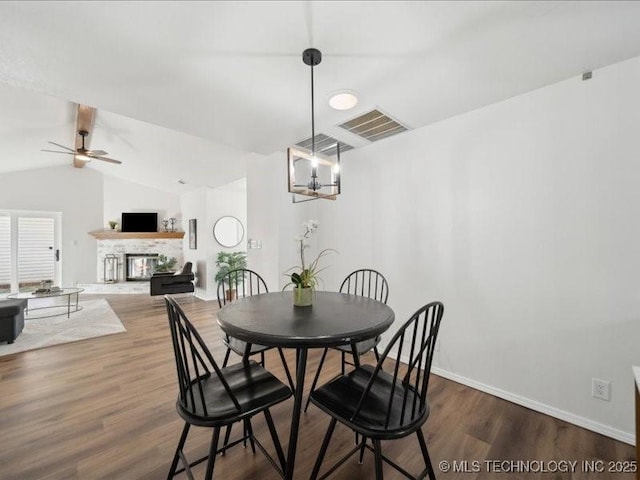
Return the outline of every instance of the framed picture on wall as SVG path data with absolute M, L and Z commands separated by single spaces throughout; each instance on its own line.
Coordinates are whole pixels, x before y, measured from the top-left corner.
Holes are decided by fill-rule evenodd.
M 192 249 L 197 249 L 197 219 L 190 219 L 189 222 L 189 248 Z

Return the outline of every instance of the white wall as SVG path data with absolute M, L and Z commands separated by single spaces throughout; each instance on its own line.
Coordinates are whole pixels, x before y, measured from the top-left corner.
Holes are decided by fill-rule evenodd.
M 283 273 L 289 268 L 300 263 L 295 236 L 302 232 L 302 222 L 312 219 L 317 219 L 319 201 L 292 204 L 291 196 L 287 191 L 287 161 L 285 152 L 278 152 L 268 156 L 255 155 L 248 159 L 247 168 L 247 196 L 248 238 L 262 242 L 262 249 L 248 249 L 248 266 L 258 272 L 265 280 L 270 291 L 278 291 L 289 281 Z M 315 239 L 313 239 L 309 253 L 311 255 L 318 251 Z M 327 248 L 321 244 L 320 248 Z
M 233 182 L 223 187 L 207 190 L 207 203 L 206 236 L 209 247 L 208 254 L 208 263 L 211 267 L 207 273 L 207 290 L 208 298 L 217 298 L 215 275 L 217 272 L 217 268 L 215 264 L 217 256 L 220 251 L 227 251 L 232 252 L 239 251 L 246 252 L 247 230 L 247 201 L 246 180 L 242 179 L 239 181 Z M 224 216 L 232 216 L 237 218 L 243 225 L 245 230 L 243 238 L 237 246 L 229 248 L 224 247 L 217 243 L 213 235 L 213 228 L 217 220 Z
M 214 189 L 206 188 L 183 194 L 181 198 L 181 204 L 183 219 L 183 228 L 188 232 L 188 221 L 191 217 L 197 219 L 198 240 L 197 250 L 189 250 L 188 233 L 185 236 L 184 245 L 185 261 L 192 261 L 197 271 L 197 283 L 196 294 L 199 298 L 208 299 L 217 299 L 215 276 L 217 271 L 215 263 L 218 252 L 223 250 L 232 251 L 246 251 L 247 229 L 247 199 L 246 180 L 242 179 Z M 213 228 L 215 223 L 220 217 L 229 215 L 238 218 L 246 229 L 243 238 L 238 246 L 231 248 L 224 248 L 217 243 L 213 235 Z
M 181 195 L 182 229 L 187 232 L 183 244 L 183 250 L 185 262 L 190 261 L 192 262 L 196 277 L 196 288 L 195 295 L 201 298 L 206 298 L 208 285 L 206 273 L 209 267 L 208 262 L 207 253 L 209 246 L 208 233 L 206 229 L 207 221 L 206 194 L 207 188 L 203 188 Z M 188 233 L 189 229 L 188 224 L 189 219 L 196 219 L 197 223 L 197 248 L 193 250 L 189 248 L 189 242 Z
M 77 283 L 93 283 L 96 277 L 96 240 L 87 233 L 93 230 L 102 229 L 103 203 L 103 187 L 101 174 L 90 169 L 76 169 L 69 165 L 0 174 L 0 209 L 53 211 L 62 213 L 62 245 L 61 249 L 62 285 L 71 286 Z
M 170 193 L 136 183 L 105 175 L 104 180 L 104 228 L 109 228 L 108 222 L 115 219 L 120 225 L 122 212 L 158 212 L 158 230 L 162 229 L 162 219 L 167 218 L 177 218 L 176 229 L 181 229 L 180 199 L 179 195 Z M 183 229 L 187 231 L 188 227 Z
M 463 115 L 346 153 L 342 163 L 343 193 L 336 202 L 313 201 L 321 224 L 316 240 L 321 248 L 332 247 L 340 250 L 339 259 L 323 274 L 328 288 L 338 284 L 349 271 L 364 265 L 381 270 L 390 282 L 390 302 L 399 324 L 420 306 L 435 299 L 444 301 L 445 313 L 434 371 L 530 407 L 628 442 L 633 442 L 633 398 L 631 365 L 640 363 L 640 297 L 637 284 L 640 265 L 640 191 L 638 187 L 640 138 L 637 132 L 640 121 L 640 58 L 595 71 L 591 80 L 572 79 Z M 611 402 L 591 397 L 591 377 L 612 381 Z M 300 210 L 282 206 L 280 222 L 295 218 Z M 261 215 L 252 191 L 249 200 L 251 217 Z M 290 247 L 286 235 L 280 234 L 281 255 Z M 284 172 L 273 188 L 282 193 L 285 187 Z M 278 202 L 265 202 L 264 210 L 274 208 Z

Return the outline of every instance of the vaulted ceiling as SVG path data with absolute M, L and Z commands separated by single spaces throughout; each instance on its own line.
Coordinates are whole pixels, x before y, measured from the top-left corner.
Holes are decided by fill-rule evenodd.
M 248 154 L 278 152 L 310 135 L 310 71 L 300 58 L 305 47 L 320 48 L 324 59 L 316 69 L 316 132 L 326 133 L 359 147 L 368 143 L 336 126 L 376 107 L 413 129 L 605 66 L 640 55 L 640 2 L 422 2 L 382 1 L 360 2 L 239 2 L 0 2 L 0 171 L 40 167 L 64 160 L 40 152 L 49 140 L 72 146 L 74 142 L 74 102 L 98 108 L 91 147 L 105 150 L 124 165 L 88 165 L 111 174 L 130 177 L 146 167 L 156 167 L 159 186 L 174 185 L 182 173 L 192 185 L 218 184 L 238 175 Z M 327 104 L 330 93 L 340 89 L 355 90 L 360 100 L 355 110 L 335 112 Z

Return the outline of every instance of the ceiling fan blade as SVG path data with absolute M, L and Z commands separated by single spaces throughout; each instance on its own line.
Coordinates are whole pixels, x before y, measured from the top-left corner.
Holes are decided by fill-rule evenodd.
M 84 153 L 87 155 L 92 156 L 100 156 L 108 154 L 108 152 L 101 150 L 88 150 Z
M 64 154 L 73 155 L 76 153 L 74 152 L 64 152 L 49 150 L 45 149 L 41 149 L 41 151 L 45 152 L 54 153 Z
M 76 153 L 76 150 L 70 148 L 51 141 L 47 142 L 49 143 L 59 147 L 74 153 Z
M 118 164 L 122 164 L 122 162 L 121 161 L 105 157 L 90 155 L 86 155 L 93 159 L 95 159 L 111 163 Z

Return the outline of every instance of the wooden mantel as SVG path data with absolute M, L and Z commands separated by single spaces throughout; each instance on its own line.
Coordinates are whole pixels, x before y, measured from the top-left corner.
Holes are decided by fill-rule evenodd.
M 110 230 L 102 230 L 98 231 L 89 232 L 90 235 L 100 240 L 111 239 L 115 240 L 126 239 L 182 239 L 186 232 L 122 232 Z

